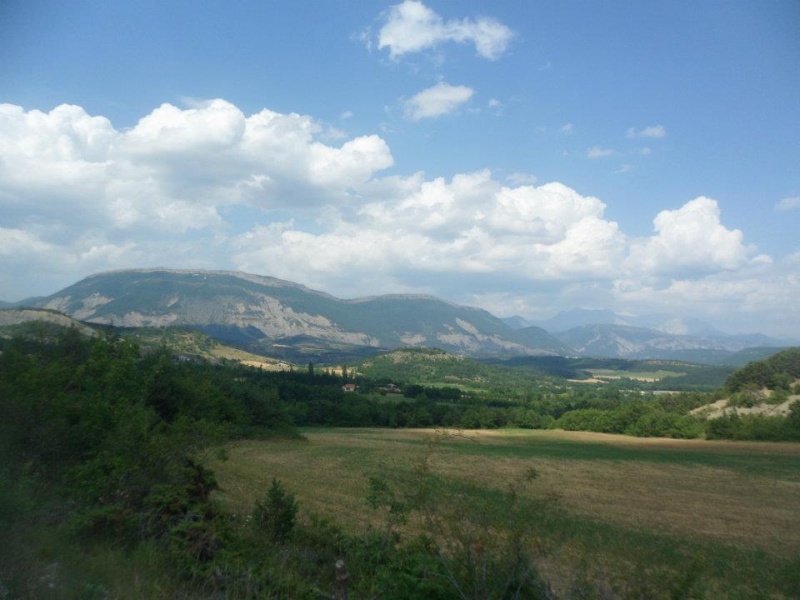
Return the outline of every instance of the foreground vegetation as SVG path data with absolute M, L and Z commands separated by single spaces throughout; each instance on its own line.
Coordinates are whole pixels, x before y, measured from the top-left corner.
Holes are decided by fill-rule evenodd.
M 791 444 L 765 446 L 681 440 L 645 440 L 609 435 L 517 430 L 454 432 L 433 432 L 429 430 L 315 429 L 305 431 L 305 441 L 240 442 L 229 447 L 229 460 L 214 464 L 222 487 L 218 497 L 232 512 L 247 513 L 257 491 L 276 476 L 297 494 L 298 501 L 308 512 L 329 517 L 355 531 L 397 530 L 411 543 L 420 532 L 449 547 L 482 546 L 490 534 L 480 528 L 488 522 L 515 530 L 554 597 L 728 598 L 793 597 L 800 589 L 800 530 L 795 526 L 800 504 L 800 446 Z M 378 488 L 379 510 L 366 509 Z
M 767 454 L 742 446 L 738 452 L 687 445 L 660 449 L 577 443 L 572 438 L 531 436 L 507 429 L 581 428 L 648 436 L 696 437 L 711 433 L 708 423 L 688 412 L 709 399 L 700 393 L 653 397 L 612 386 L 593 388 L 552 377 L 527 378 L 525 384 L 488 388 L 451 379 L 451 385 L 363 379 L 348 370 L 314 368 L 275 371 L 201 362 L 157 348 L 146 351 L 111 331 L 87 339 L 73 329 L 47 326 L 2 342 L 0 365 L 0 529 L 0 596 L 39 598 L 263 598 L 316 598 L 340 594 L 346 580 L 355 598 L 482 598 L 793 597 L 798 590 L 797 540 L 787 533 L 797 516 L 797 446 L 774 446 Z M 296 429 L 311 426 L 505 428 L 501 440 L 478 444 L 447 435 L 434 442 L 379 430 L 360 434 Z M 721 536 L 681 525 L 675 510 L 709 477 L 721 483 L 714 497 L 726 507 L 724 524 L 701 510 L 694 526 L 725 532 Z M 736 438 L 755 430 L 764 439 L 798 439 L 800 412 L 796 404 L 788 417 L 774 417 L 753 430 L 749 417 L 716 432 Z M 639 499 L 668 481 L 689 487 L 657 502 L 649 517 L 634 518 L 630 496 L 612 494 L 608 486 L 629 487 Z M 739 506 L 746 485 L 771 492 L 762 498 L 774 517 L 751 529 L 753 502 Z M 792 378 L 775 376 L 788 355 L 768 367 L 770 392 L 794 393 Z M 737 378 L 735 394 L 757 393 Z M 344 558 L 349 577 L 340 569 L 338 584 L 333 564 Z M 601 495 L 581 505 L 590 490 Z M 356 379 L 358 392 L 342 391 Z M 231 459 L 218 460 L 225 448 Z

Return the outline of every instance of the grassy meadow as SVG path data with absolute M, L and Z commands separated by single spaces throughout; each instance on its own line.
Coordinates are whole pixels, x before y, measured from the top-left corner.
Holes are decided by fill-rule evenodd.
M 800 598 L 800 444 L 647 439 L 593 433 L 519 430 L 436 432 L 429 430 L 348 429 L 308 429 L 301 440 L 242 441 L 229 445 L 226 459 L 212 465 L 221 486 L 217 499 L 238 516 L 247 515 L 275 477 L 294 495 L 305 513 L 328 517 L 355 534 L 383 526 L 387 513 L 368 507 L 369 479 L 378 476 L 401 487 L 411 485 L 420 469 L 435 476 L 447 495 L 484 506 L 501 501 L 511 487 L 520 498 L 523 518 L 510 526 L 530 528 L 540 570 L 554 590 L 567 592 L 577 584 L 593 586 L 597 597 L 649 597 L 653 590 L 673 590 L 670 597 L 739 598 Z M 405 540 L 424 530 L 424 524 L 411 518 L 404 526 Z M 534 468 L 537 477 L 527 485 L 519 485 Z

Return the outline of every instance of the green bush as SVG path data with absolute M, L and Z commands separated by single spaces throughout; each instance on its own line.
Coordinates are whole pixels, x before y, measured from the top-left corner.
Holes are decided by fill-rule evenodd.
M 711 439 L 723 439 L 769 441 L 795 441 L 800 440 L 800 402 L 792 404 L 789 417 L 757 415 L 739 415 L 735 413 L 729 413 L 718 418 L 710 419 L 706 422 L 706 438 Z
M 765 400 L 766 403 L 772 405 L 778 405 L 788 400 L 790 394 L 784 389 L 774 389 L 771 393 Z
M 278 480 L 274 478 L 264 501 L 257 501 L 252 517 L 253 525 L 257 531 L 265 534 L 272 542 L 281 542 L 287 540 L 291 535 L 295 525 L 298 509 L 294 495 L 286 491 Z

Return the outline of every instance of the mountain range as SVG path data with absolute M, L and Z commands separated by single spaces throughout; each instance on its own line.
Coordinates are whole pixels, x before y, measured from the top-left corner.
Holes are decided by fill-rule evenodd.
M 527 321 L 518 317 L 509 324 L 518 328 L 526 326 L 537 326 L 554 333 L 561 332 L 585 325 L 619 325 L 651 329 L 674 335 L 707 336 L 716 337 L 725 336 L 725 333 L 698 319 L 678 317 L 674 315 L 658 313 L 654 314 L 638 315 L 621 314 L 611 310 L 574 308 L 570 310 L 560 312 L 548 319 L 532 321 Z
M 237 272 L 148 269 L 109 272 L 91 276 L 57 293 L 33 302 L 33 306 L 60 311 L 82 321 L 125 327 L 185 326 L 198 329 L 218 339 L 269 355 L 294 357 L 298 355 L 331 356 L 367 354 L 400 347 L 434 347 L 471 355 L 554 355 L 570 351 L 565 345 L 539 327 L 516 331 L 485 310 L 457 305 L 429 296 L 411 295 L 391 295 L 345 300 L 280 279 Z
M 679 320 L 663 315 L 636 318 L 622 317 L 610 311 L 568 311 L 549 320 L 530 323 L 519 317 L 503 320 L 481 309 L 458 305 L 427 295 L 388 295 L 344 300 L 302 285 L 270 277 L 230 271 L 171 270 L 158 268 L 115 271 L 92 275 L 50 296 L 26 300 L 23 305 L 59 311 L 81 321 L 125 327 L 190 326 L 220 340 L 262 354 L 294 360 L 313 358 L 322 361 L 361 357 L 401 347 L 434 347 L 471 356 L 539 356 L 546 355 L 676 359 L 718 363 L 733 353 L 749 347 L 787 345 L 763 336 L 729 336 L 696 320 Z

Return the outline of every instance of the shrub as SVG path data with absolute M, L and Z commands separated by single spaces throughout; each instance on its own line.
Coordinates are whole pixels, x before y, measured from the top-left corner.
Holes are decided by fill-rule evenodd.
M 788 400 L 789 396 L 788 392 L 783 389 L 776 389 L 771 392 L 771 394 L 766 398 L 765 403 L 773 405 L 778 405 Z
M 286 491 L 278 480 L 274 478 L 264 501 L 257 501 L 253 516 L 253 524 L 257 531 L 264 533 L 274 542 L 279 542 L 287 540 L 294 529 L 298 508 L 294 495 Z

